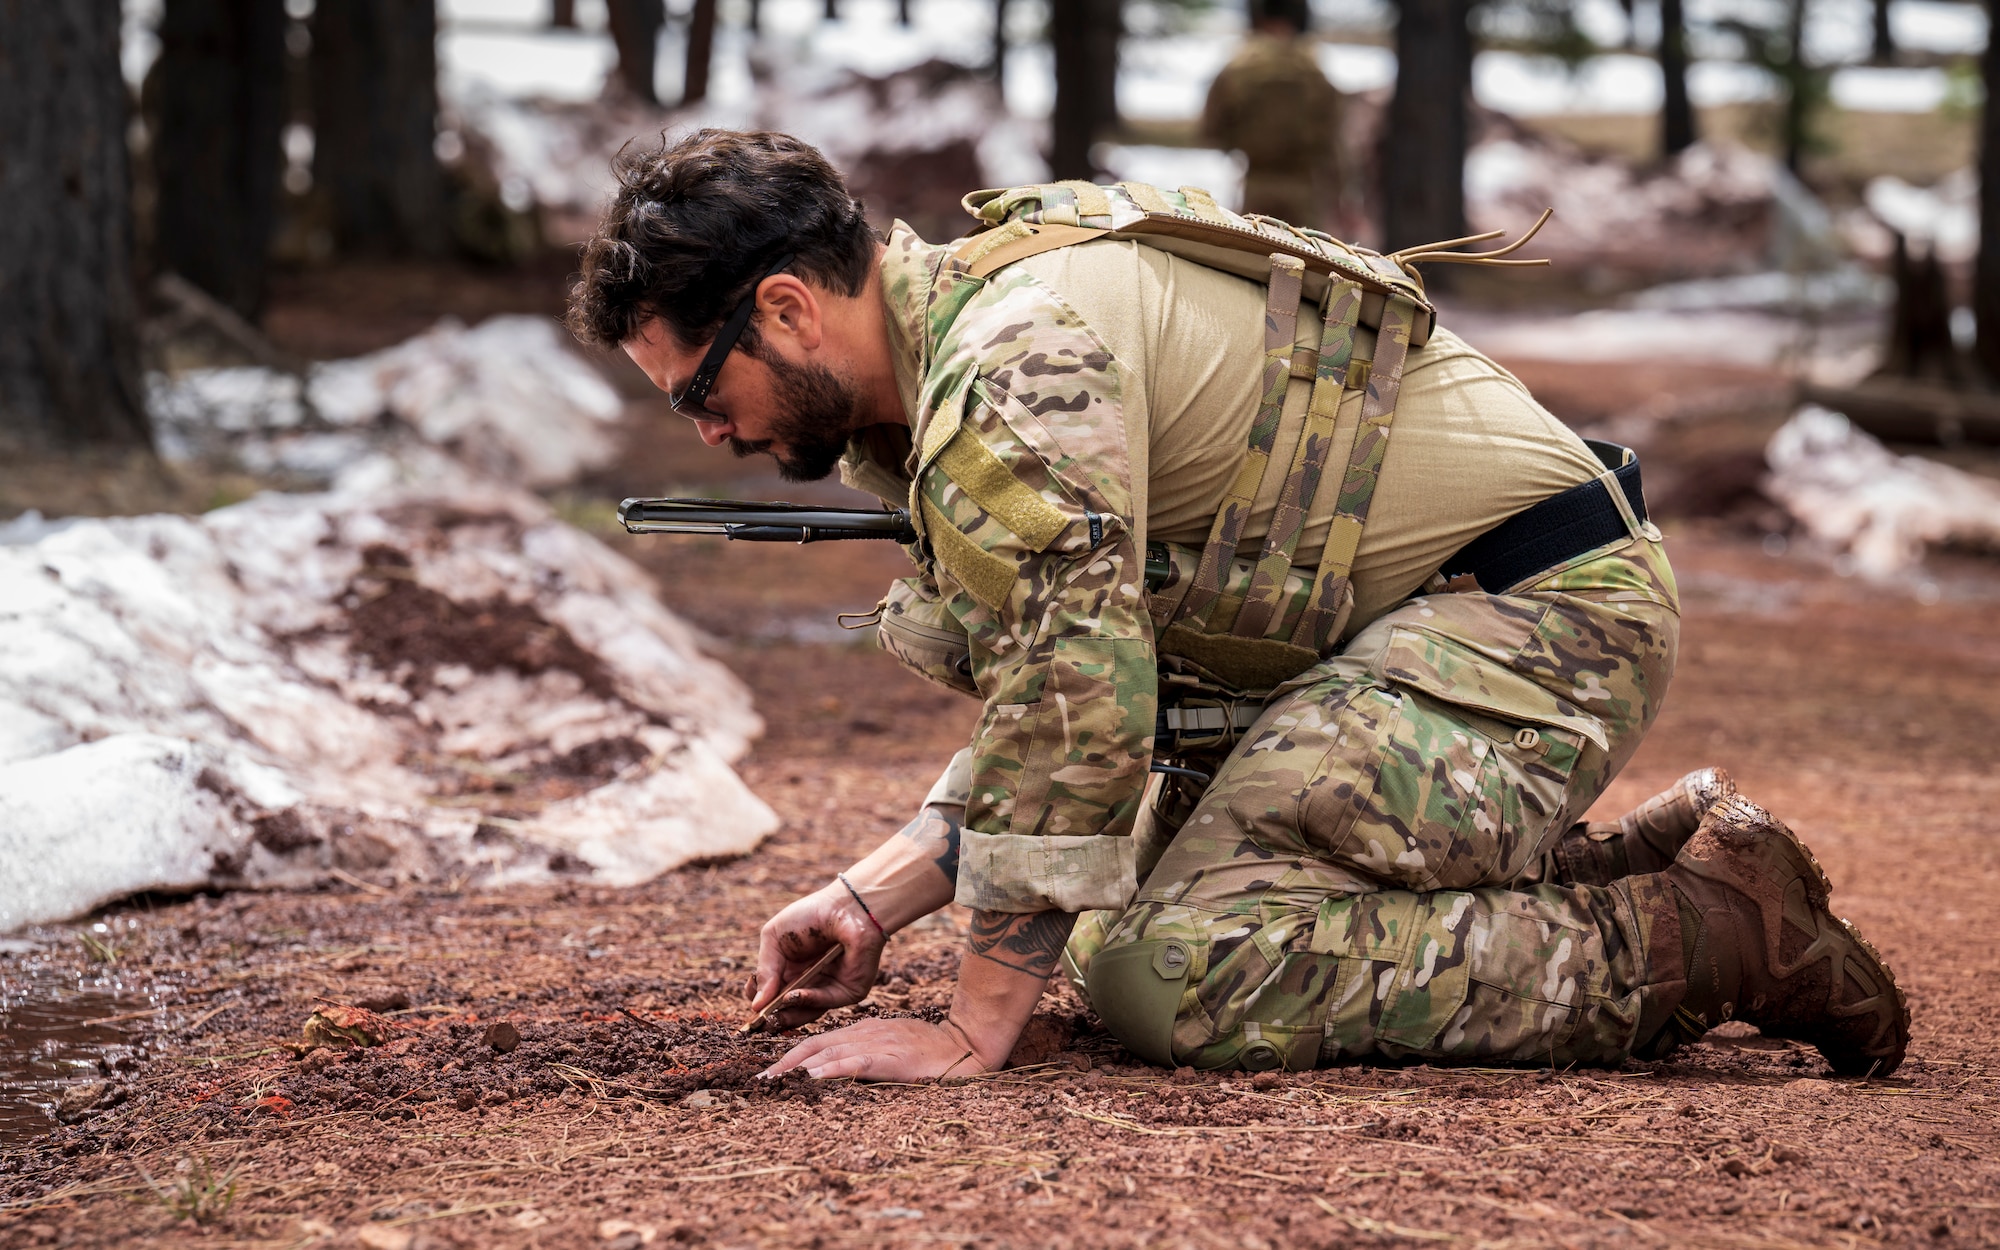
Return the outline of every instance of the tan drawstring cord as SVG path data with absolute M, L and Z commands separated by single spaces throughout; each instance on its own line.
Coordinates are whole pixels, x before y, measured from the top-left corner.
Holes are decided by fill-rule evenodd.
M 1464 253 L 1451 250 L 1465 245 L 1503 237 L 1507 231 L 1495 230 L 1451 240 L 1421 245 L 1388 254 L 1388 259 L 1406 268 L 1410 265 L 1432 261 L 1491 266 L 1546 266 L 1552 264 L 1549 258 L 1527 259 L 1503 259 L 1529 242 L 1553 215 L 1553 208 L 1545 208 L 1533 226 L 1514 242 L 1496 250 L 1482 253 Z

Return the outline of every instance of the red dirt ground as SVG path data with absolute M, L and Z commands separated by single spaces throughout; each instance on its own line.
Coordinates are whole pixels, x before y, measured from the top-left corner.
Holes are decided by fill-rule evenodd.
M 751 684 L 771 729 L 742 769 L 785 824 L 756 854 L 620 891 L 578 883 L 487 892 L 374 882 L 322 892 L 136 901 L 103 914 L 114 972 L 157 993 L 163 1009 L 131 1024 L 134 1059 L 109 1069 L 105 1108 L 0 1152 L 0 1246 L 568 1247 L 885 1245 L 1290 1247 L 1366 1245 L 1847 1247 L 2000 1244 L 2000 1166 L 1994 1163 L 2000 949 L 1978 926 L 2000 884 L 1999 572 L 1990 564 L 1941 560 L 1934 603 L 1855 583 L 1716 522 L 1668 525 L 1688 609 L 1681 672 L 1657 730 L 1597 810 L 1616 813 L 1697 764 L 1721 763 L 1812 843 L 1849 914 L 1895 966 L 1916 1015 L 1911 1058 L 1891 1080 L 1833 1080 L 1814 1052 L 1740 1033 L 1616 1070 L 1341 1069 L 1254 1077 L 1165 1072 L 1135 1063 L 1063 993 L 1046 999 L 1026 1067 L 927 1088 L 748 1081 L 786 1042 L 735 1036 L 758 923 L 788 899 L 819 884 L 902 822 L 970 724 L 973 709 L 829 626 L 832 611 L 867 607 L 902 560 L 889 546 L 767 547 L 610 537 L 660 576 L 665 601 L 714 635 L 718 653 Z M 569 501 L 583 518 L 603 517 L 602 497 L 674 487 L 775 498 L 776 481 L 667 429 Z M 867 1012 L 937 1014 L 947 1002 L 963 919 L 948 913 L 898 936 Z M 300 1060 L 281 1049 L 323 997 L 389 1012 L 397 1031 L 388 1046 Z M 102 975 L 71 926 L 32 932 L 37 950 L 0 956 L 6 977 Z M 523 1040 L 504 1054 L 485 1041 L 500 1020 Z

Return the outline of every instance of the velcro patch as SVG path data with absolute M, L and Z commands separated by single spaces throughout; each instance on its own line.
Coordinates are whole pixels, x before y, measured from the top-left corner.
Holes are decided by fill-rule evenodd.
M 1017 579 L 1017 569 L 1009 561 L 980 547 L 964 534 L 927 498 L 921 504 L 925 522 L 925 533 L 938 564 L 976 600 L 989 609 L 996 610 L 1007 601 Z
M 961 431 L 939 452 L 934 464 L 978 506 L 1037 552 L 1044 551 L 1068 526 L 1062 511 L 1016 477 L 978 438 Z

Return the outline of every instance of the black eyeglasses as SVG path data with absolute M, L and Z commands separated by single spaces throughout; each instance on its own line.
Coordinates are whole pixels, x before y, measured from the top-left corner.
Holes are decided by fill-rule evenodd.
M 688 385 L 679 396 L 668 395 L 670 408 L 677 413 L 699 420 L 719 420 L 723 419 L 706 409 L 705 402 L 723 365 L 747 325 L 754 310 L 758 291 L 763 281 L 783 270 L 794 258 L 794 254 L 785 253 L 754 281 L 749 290 L 721 327 Z

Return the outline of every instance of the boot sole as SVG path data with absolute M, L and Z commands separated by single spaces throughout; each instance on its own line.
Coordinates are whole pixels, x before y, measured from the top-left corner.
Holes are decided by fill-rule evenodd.
M 1865 957 L 1866 964 L 1887 990 L 1895 1005 L 1892 1027 L 1894 1038 L 1893 1049 L 1880 1056 L 1863 1056 L 1871 1059 L 1870 1065 L 1861 1075 L 1865 1077 L 1885 1077 L 1893 1073 L 1900 1065 L 1907 1052 L 1910 1036 L 1911 1015 L 1906 995 L 1897 982 L 1890 967 L 1873 945 L 1846 918 L 1834 916 L 1849 938 Z M 1859 1006 L 1851 1009 L 1834 1009 L 1837 1015 L 1853 1016 L 1866 1014 L 1870 1000 L 1864 1000 Z
M 1736 815 L 1742 820 L 1705 820 L 1712 835 L 1723 845 L 1746 850 L 1773 836 L 1782 838 L 1806 868 L 1807 895 L 1821 921 L 1831 920 L 1859 953 L 1859 961 L 1873 982 L 1885 988 L 1895 1007 L 1887 1029 L 1892 1044 L 1884 1047 L 1881 1031 L 1863 1047 L 1859 1055 L 1821 1053 L 1840 1075 L 1887 1076 L 1898 1068 L 1907 1051 L 1911 1018 L 1906 997 L 1879 951 L 1846 919 L 1830 911 L 1831 883 L 1817 857 L 1787 825 L 1737 792 L 1719 797 L 1706 816 Z M 1787 978 L 1815 961 L 1830 961 L 1835 987 L 1846 985 L 1846 958 L 1828 959 L 1829 935 L 1817 935 L 1793 965 L 1782 969 L 1776 965 L 1775 954 L 1779 949 L 1779 934 L 1771 931 L 1772 919 L 1765 920 L 1767 946 L 1774 956 L 1771 974 Z M 1879 994 L 1852 1005 L 1829 1005 L 1829 1014 L 1843 1018 L 1865 1017 L 1878 1011 Z

